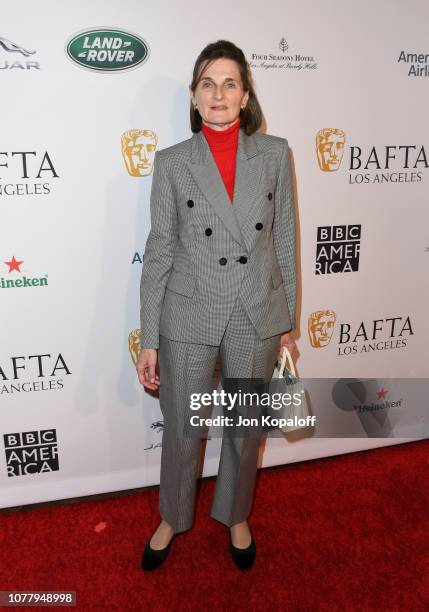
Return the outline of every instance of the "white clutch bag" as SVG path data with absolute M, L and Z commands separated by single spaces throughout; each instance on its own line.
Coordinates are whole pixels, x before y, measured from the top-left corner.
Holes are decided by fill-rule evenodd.
M 295 431 L 309 426 L 311 423 L 308 419 L 311 415 L 308 404 L 303 383 L 297 375 L 295 367 L 289 350 L 284 345 L 282 360 L 278 361 L 274 370 L 270 385 L 270 405 L 265 407 L 265 413 L 269 418 L 268 430 L 279 429 L 284 433 Z M 288 361 L 288 367 L 285 365 Z

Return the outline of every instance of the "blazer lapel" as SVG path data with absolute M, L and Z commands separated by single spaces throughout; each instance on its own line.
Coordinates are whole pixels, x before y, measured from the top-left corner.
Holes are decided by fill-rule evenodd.
M 253 203 L 257 196 L 263 168 L 264 153 L 257 148 L 256 141 L 253 135 L 247 136 L 244 131 L 240 128 L 236 165 L 236 171 L 233 202 L 233 208 L 240 228 L 243 226 L 249 215 Z
M 258 150 L 253 136 L 247 136 L 241 127 L 239 130 L 233 203 L 232 205 L 216 163 L 204 135 L 201 131 L 194 133 L 192 139 L 191 160 L 188 164 L 190 171 L 198 186 L 217 214 L 238 243 L 246 247 L 240 228 L 245 222 L 253 200 L 256 196 L 261 176 L 263 164 L 263 153 Z

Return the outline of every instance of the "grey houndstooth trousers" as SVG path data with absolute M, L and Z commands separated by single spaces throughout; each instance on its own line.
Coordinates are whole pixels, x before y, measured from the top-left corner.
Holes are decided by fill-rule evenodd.
M 213 384 L 213 377 L 217 356 L 220 351 L 222 378 L 257 378 L 270 379 L 276 363 L 280 338 L 280 334 L 260 340 L 238 294 L 236 301 L 220 344 L 216 346 L 171 340 L 161 335 L 158 354 L 160 378 L 160 406 L 164 419 L 159 497 L 159 510 L 161 517 L 171 525 L 175 533 L 187 530 L 192 526 L 194 517 L 197 473 L 201 438 L 186 436 L 182 433 L 191 413 L 190 396 L 196 389 L 210 391 Z M 210 516 L 230 527 L 246 519 L 251 511 L 256 474 L 260 438 L 251 436 L 237 437 L 230 435 L 230 428 L 224 426 L 219 467 Z

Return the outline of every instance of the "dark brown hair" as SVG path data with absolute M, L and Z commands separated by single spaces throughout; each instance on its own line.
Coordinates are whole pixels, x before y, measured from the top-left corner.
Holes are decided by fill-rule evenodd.
M 239 69 L 244 91 L 249 92 L 249 96 L 247 104 L 245 108 L 240 110 L 240 127 L 243 128 L 246 134 L 250 135 L 257 131 L 261 125 L 262 121 L 262 111 L 255 92 L 250 67 L 244 55 L 243 51 L 230 41 L 224 40 L 219 40 L 209 44 L 202 50 L 196 61 L 193 72 L 192 82 L 189 86 L 194 94 L 204 71 L 208 66 L 210 62 L 220 58 L 230 59 L 236 62 Z M 194 108 L 191 99 L 190 104 L 190 114 L 191 130 L 195 133 L 201 130 L 202 120 L 200 113 Z

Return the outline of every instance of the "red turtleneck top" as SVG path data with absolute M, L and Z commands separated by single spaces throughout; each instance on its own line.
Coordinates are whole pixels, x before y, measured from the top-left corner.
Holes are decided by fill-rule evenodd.
M 235 178 L 236 166 L 236 157 L 238 145 L 238 139 L 240 124 L 240 117 L 238 117 L 235 123 L 225 130 L 216 130 L 203 123 L 201 129 L 207 141 L 216 163 L 232 204 L 233 199 Z

